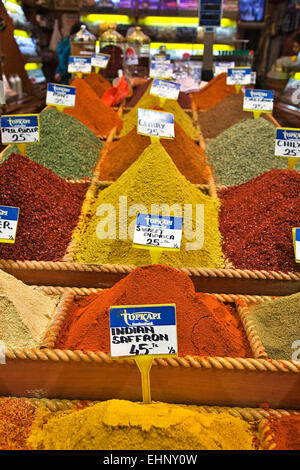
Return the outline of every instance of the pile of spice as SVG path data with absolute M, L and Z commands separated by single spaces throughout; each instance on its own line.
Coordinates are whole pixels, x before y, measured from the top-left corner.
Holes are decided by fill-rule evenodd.
M 253 117 L 253 113 L 243 111 L 243 94 L 232 94 L 218 103 L 208 111 L 198 113 L 198 119 L 204 138 L 214 138 L 231 126 L 244 119 Z
M 208 110 L 213 107 L 221 101 L 227 97 L 231 95 L 236 93 L 235 87 L 230 85 L 226 85 L 227 73 L 222 73 L 211 80 L 206 86 L 202 88 L 197 92 L 191 94 L 192 105 L 198 110 Z
M 44 336 L 50 321 L 55 311 L 57 300 L 50 297 L 41 292 L 36 291 L 31 287 L 26 285 L 12 276 L 0 270 L 0 341 L 3 341 L 7 347 L 14 348 L 32 348 L 39 347 Z
M 27 260 L 58 260 L 62 258 L 70 241 L 72 232 L 76 226 L 88 184 L 67 182 L 43 166 L 34 162 L 27 157 L 16 154 L 12 155 L 0 165 L 0 184 L 1 204 L 5 206 L 19 207 L 20 211 L 15 244 L 0 243 L 0 259 Z
M 298 341 L 300 337 L 300 293 L 299 293 L 269 301 L 263 302 L 260 304 L 252 306 L 250 310 L 252 319 L 254 323 L 257 332 L 267 353 L 269 358 L 281 360 L 292 360 L 292 356 L 295 351 L 293 343 Z
M 88 83 L 89 85 L 97 95 L 100 99 L 103 95 L 111 86 L 110 82 L 107 80 L 100 74 L 93 72 L 91 73 L 86 75 L 84 79 L 84 81 Z
M 103 103 L 103 102 L 94 91 L 87 82 L 77 77 L 71 84 L 76 87 L 76 102 L 74 108 L 65 108 L 64 113 L 74 116 L 76 118 L 89 128 L 99 137 L 106 138 L 114 127 L 117 127 L 119 133 L 122 128 L 122 122 L 118 115 L 114 110 Z
M 271 431 L 272 441 L 277 445 L 273 450 L 300 450 L 300 415 L 289 415 L 291 416 L 277 417 L 273 417 L 268 418 L 268 425 Z
M 128 113 L 124 115 L 123 120 L 123 128 L 121 134 L 123 136 L 130 132 L 133 128 L 137 126 L 138 112 L 138 108 L 146 109 L 157 108 L 162 110 L 166 112 L 174 114 L 174 120 L 184 129 L 185 133 L 189 136 L 194 139 L 198 139 L 198 134 L 197 129 L 193 122 L 191 117 L 181 108 L 177 101 L 167 99 L 161 108 L 159 97 L 145 94 L 133 108 Z
M 239 318 L 232 307 L 225 305 L 209 294 L 196 293 L 192 281 L 186 274 L 175 269 L 161 265 L 153 265 L 137 268 L 111 288 L 95 294 L 75 300 L 68 312 L 55 346 L 60 349 L 103 351 L 107 353 L 110 351 L 109 312 L 110 306 L 121 305 L 167 304 L 172 303 L 176 304 L 176 312 L 178 332 L 178 356 L 194 355 L 209 356 L 252 357 L 251 350 Z
M 29 400 L 13 398 L 0 398 L 0 450 L 26 450 L 30 449 L 26 442 L 29 436 L 31 427 L 34 420 L 35 411 L 35 407 Z
M 144 95 L 145 93 L 149 94 L 150 88 L 149 88 L 152 83 L 152 79 L 151 79 L 144 83 L 145 84 L 140 85 L 134 89 L 134 91 L 133 95 L 130 99 L 126 105 L 126 107 L 131 108 L 133 108 L 139 101 Z M 191 99 L 189 95 L 185 93 L 181 92 L 180 92 L 177 100 L 179 105 L 184 109 L 190 109 L 191 107 Z
M 102 144 L 92 131 L 91 131 L 74 117 L 64 114 L 53 108 L 48 108 L 40 114 L 40 144 L 28 144 L 26 153 L 29 158 L 36 162 L 41 164 L 63 178 L 79 179 L 93 175 L 93 169 L 99 160 Z M 20 153 L 15 145 L 10 145 L 4 154 L 4 159 L 13 153 Z
M 228 413 L 212 414 L 200 413 L 196 407 L 183 406 L 164 403 L 143 404 L 120 400 L 109 400 L 78 411 L 73 410 L 54 413 L 37 410 L 37 417 L 28 440 L 29 445 L 38 450 L 255 450 L 255 435 L 251 426 L 240 418 L 232 416 Z
M 184 228 L 180 251 L 163 252 L 160 261 L 164 264 L 175 266 L 193 266 L 219 268 L 224 267 L 224 261 L 221 246 L 221 237 L 218 225 L 218 219 L 219 201 L 203 193 L 188 181 L 178 170 L 170 157 L 159 142 L 148 146 L 139 158 L 122 174 L 120 178 L 103 191 L 98 191 L 94 202 L 82 225 L 80 236 L 76 235 L 78 239 L 74 256 L 74 260 L 87 263 L 108 264 L 146 265 L 151 263 L 149 250 L 133 248 L 132 243 L 132 236 L 134 231 L 136 216 L 138 212 L 156 215 L 160 213 L 164 214 L 169 211 L 170 215 L 184 216 Z
M 276 128 L 264 118 L 257 119 L 245 119 L 232 126 L 206 145 L 206 150 L 214 169 L 215 177 L 220 184 L 225 185 L 234 185 L 243 183 L 271 169 L 283 169 L 288 167 L 287 159 L 275 157 L 274 155 Z
M 300 192 L 300 173 L 290 170 L 272 170 L 244 184 L 221 191 L 219 195 L 222 202 L 219 218 L 225 254 L 233 264 L 235 268 L 246 269 L 271 270 L 287 272 L 300 270 L 295 261 L 292 236 L 292 228 L 299 226 L 300 214 L 299 196 Z
M 174 162 L 180 172 L 191 182 L 195 184 L 208 183 L 211 173 L 207 162 L 205 153 L 184 131 L 175 121 L 175 139 L 161 139 L 161 143 Z M 110 144 L 107 151 L 102 155 L 99 166 L 100 172 L 99 178 L 103 181 L 114 181 L 136 160 L 151 143 L 150 137 L 137 134 L 137 129 L 133 128 L 128 134 L 117 141 Z

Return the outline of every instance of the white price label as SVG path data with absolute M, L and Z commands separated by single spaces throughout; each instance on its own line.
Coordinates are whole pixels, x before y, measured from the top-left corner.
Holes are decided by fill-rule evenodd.
M 227 76 L 226 83 L 228 85 L 249 85 L 251 82 L 251 68 L 247 67 L 238 67 L 234 68 L 229 68 L 227 72 Z
M 33 115 L 6 115 L 1 117 L 1 137 L 3 145 L 14 143 L 20 144 L 35 143 L 39 143 L 39 117 L 38 113 Z
M 15 243 L 16 234 L 18 222 L 19 214 L 19 208 L 6 206 L 0 206 L 0 243 Z
M 246 89 L 244 97 L 243 110 L 246 111 L 260 111 L 270 113 L 273 111 L 274 94 L 268 90 L 258 90 Z
M 106 54 L 93 54 L 92 59 L 92 66 L 94 67 L 98 67 L 102 69 L 104 69 L 106 68 L 108 64 L 110 59 L 110 55 Z
M 293 157 L 300 158 L 300 129 L 286 128 L 276 128 L 276 133 L 275 156 L 282 157 Z
M 176 316 L 176 308 L 175 304 L 160 305 L 152 304 L 150 305 L 139 305 L 117 306 L 110 307 L 110 333 L 111 357 L 118 357 L 144 355 L 178 355 Z
M 177 100 L 179 95 L 180 89 L 180 84 L 164 80 L 158 79 L 154 79 L 150 90 L 150 94 L 155 96 L 159 96 L 161 98 L 166 98 L 174 100 Z
M 142 245 L 149 247 L 154 247 L 178 249 L 180 248 L 182 235 L 183 221 L 183 217 L 176 217 L 159 215 L 143 214 L 138 214 L 136 224 L 134 235 L 133 244 Z
M 174 68 L 172 63 L 164 62 L 152 62 L 150 66 L 150 78 L 156 78 L 167 79 L 172 78 L 173 72 L 173 68 Z
M 48 86 L 47 91 L 46 104 L 48 105 L 61 106 L 70 108 L 75 106 L 76 92 L 76 87 L 69 86 L 49 83 Z
M 293 228 L 293 236 L 294 244 L 295 258 L 297 263 L 300 263 L 300 228 Z
M 175 134 L 174 129 L 174 114 L 164 112 L 138 108 L 138 127 L 137 131 L 139 134 L 156 137 L 169 138 L 174 138 Z
M 68 69 L 68 73 L 82 73 L 87 74 L 91 73 L 92 69 L 92 59 L 93 58 L 89 57 L 71 56 L 69 59 Z

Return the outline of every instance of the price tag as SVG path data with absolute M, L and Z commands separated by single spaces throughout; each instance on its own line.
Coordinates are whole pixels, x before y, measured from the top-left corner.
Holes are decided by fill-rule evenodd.
M 82 73 L 87 74 L 91 73 L 92 69 L 92 59 L 91 57 L 71 56 L 69 59 L 68 69 L 68 73 Z
M 6 346 L 4 342 L 0 341 L 0 364 L 2 365 L 6 364 Z
M 0 105 L 5 105 L 6 103 L 5 90 L 4 85 L 4 81 L 2 80 L 0 80 Z
M 157 55 L 152 57 L 151 60 L 153 62 L 162 62 L 170 64 L 170 62 L 171 64 L 170 57 L 169 55 L 165 55 L 161 54 L 163 55 Z
M 16 234 L 18 222 L 19 214 L 19 208 L 14 207 L 0 206 L 0 243 L 11 243 L 11 244 L 15 243 Z
M 138 214 L 137 217 L 133 241 L 133 245 L 144 245 L 148 247 L 157 247 L 164 248 L 180 249 L 183 225 L 183 218 L 181 217 L 164 216 L 160 215 Z
M 216 62 L 215 65 L 215 74 L 218 75 L 222 73 L 227 73 L 228 69 L 230 68 L 234 68 L 235 66 L 235 62 Z
M 243 110 L 246 111 L 258 111 L 268 113 L 272 113 L 273 109 L 274 94 L 270 91 L 266 90 L 258 90 L 246 89 L 244 97 Z
M 175 304 L 167 304 L 165 305 L 140 305 L 118 306 L 110 307 L 110 331 L 111 357 L 117 357 L 146 355 L 168 355 L 177 356 L 178 352 L 177 339 L 176 312 L 176 308 Z
M 279 157 L 287 157 L 300 158 L 300 129 L 288 128 L 276 128 L 276 134 L 275 155 Z M 295 159 L 295 164 L 297 161 Z
M 76 92 L 76 87 L 65 85 L 55 84 L 49 83 L 47 90 L 46 104 L 51 105 L 71 108 L 75 106 Z
M 138 128 L 137 130 L 138 134 L 150 136 L 155 137 L 170 138 L 174 138 L 175 135 L 174 130 L 174 114 L 164 112 L 138 108 Z
M 34 143 L 38 143 L 40 139 L 39 132 L 39 114 L 30 114 L 28 115 L 5 115 L 1 117 L 1 137 L 3 145 L 14 143 L 21 144 Z
M 300 263 L 300 228 L 294 228 L 292 229 L 293 235 L 294 249 L 295 255 L 295 259 L 297 263 Z
M 150 66 L 150 78 L 156 78 L 167 79 L 172 78 L 173 72 L 173 64 L 168 62 L 163 61 L 165 62 L 152 62 Z
M 105 69 L 107 66 L 110 59 L 110 55 L 106 54 L 93 54 L 92 57 L 92 66 L 101 69 Z
M 227 72 L 227 76 L 226 83 L 228 85 L 249 85 L 251 82 L 251 68 L 249 67 L 237 67 L 233 68 L 229 68 Z
M 150 95 L 158 96 L 158 97 L 162 98 L 166 98 L 174 100 L 177 100 L 179 95 L 180 89 L 180 84 L 164 80 L 158 79 L 154 79 L 150 90 Z

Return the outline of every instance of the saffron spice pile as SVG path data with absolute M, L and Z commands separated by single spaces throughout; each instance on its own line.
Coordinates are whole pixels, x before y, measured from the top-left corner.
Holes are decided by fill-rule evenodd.
M 101 75 L 94 72 L 91 73 L 86 75 L 84 79 L 84 81 L 88 83 L 89 85 L 97 95 L 100 99 L 103 95 L 111 86 L 110 82 L 107 80 Z
M 1 204 L 5 206 L 19 207 L 20 211 L 15 244 L 0 243 L 0 259 L 27 260 L 45 260 L 52 261 L 61 259 L 64 255 L 74 229 L 77 223 L 86 191 L 89 183 L 69 183 L 41 165 L 31 161 L 29 157 L 13 154 L 0 165 L 0 184 Z
M 236 93 L 235 86 L 226 85 L 226 81 L 227 73 L 222 73 L 211 80 L 206 86 L 202 88 L 197 92 L 191 94 L 192 104 L 197 110 L 209 110 L 221 101 L 227 97 L 231 95 Z
M 286 272 L 300 270 L 295 261 L 292 236 L 292 228 L 299 226 L 300 214 L 299 196 L 300 192 L 300 175 L 297 171 L 287 170 L 271 170 L 243 184 L 229 188 L 219 193 L 222 202 L 219 216 L 220 228 L 223 239 L 223 247 L 226 255 L 236 268 L 245 269 L 281 271 Z
M 270 428 L 271 432 L 272 441 L 277 445 L 273 450 L 300 450 L 300 415 L 289 415 L 291 416 L 278 417 L 274 417 L 268 418 L 268 424 Z
M 187 275 L 175 269 L 161 265 L 153 265 L 138 268 L 110 289 L 76 300 L 70 308 L 55 346 L 60 349 L 103 351 L 108 353 L 110 349 L 109 320 L 109 307 L 115 305 L 138 305 L 175 303 L 178 329 L 178 350 L 180 356 L 193 355 L 243 357 L 252 357 L 251 350 L 239 319 L 234 309 L 221 303 L 214 297 L 208 294 L 196 293 L 192 282 Z
M 35 410 L 35 406 L 28 401 L 28 400 L 12 398 L 0 398 L 0 450 L 26 450 L 30 449 L 27 444 L 27 438 L 29 437 L 30 431 L 34 418 Z

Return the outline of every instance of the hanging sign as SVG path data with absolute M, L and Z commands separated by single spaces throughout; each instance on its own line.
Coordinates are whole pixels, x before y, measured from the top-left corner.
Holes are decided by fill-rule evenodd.
M 226 83 L 228 85 L 249 85 L 251 81 L 251 68 L 249 67 L 237 67 L 233 68 L 229 68 L 227 72 L 227 76 Z
M 204 27 L 215 26 L 221 26 L 222 10 L 222 0 L 200 0 L 199 11 L 199 25 Z
M 158 79 L 154 79 L 150 90 L 150 95 L 152 95 L 157 96 L 161 98 L 165 98 L 175 100 L 177 100 L 179 95 L 181 85 L 180 84 L 164 80 Z
M 175 304 L 157 305 L 142 305 L 116 306 L 110 307 L 110 333 L 111 357 L 118 357 L 144 355 L 177 355 L 178 351 L 177 340 L 176 311 Z
M 166 61 L 162 62 L 151 62 L 150 69 L 150 78 L 158 78 L 165 79 L 172 78 L 173 72 L 173 64 Z
M 150 136 L 155 137 L 170 138 L 174 138 L 175 135 L 174 130 L 174 115 L 170 113 L 139 108 L 138 111 L 138 128 L 137 130 L 138 134 Z
M 300 228 L 292 228 L 294 247 L 295 259 L 297 263 L 300 263 Z
M 108 54 L 102 54 L 98 53 L 100 54 L 93 54 L 92 57 L 92 67 L 95 67 L 101 69 L 105 69 L 107 66 L 110 59 L 110 55 Z
M 246 89 L 244 94 L 243 111 L 258 111 L 266 113 L 272 113 L 273 109 L 274 93 L 268 90 L 260 90 Z
M 53 105 L 59 107 L 66 107 L 71 108 L 75 106 L 76 92 L 76 87 L 65 85 L 55 84 L 49 83 L 47 90 L 46 105 Z
M 75 73 L 90 74 L 92 70 L 92 58 L 90 57 L 74 56 L 70 56 L 69 59 L 68 69 L 68 73 Z
M 1 117 L 1 134 L 2 144 L 6 145 L 12 143 L 21 144 L 34 143 L 38 143 L 40 139 L 39 132 L 39 114 L 29 114 L 27 115 L 5 115 Z
M 137 217 L 133 241 L 133 245 L 144 245 L 148 247 L 158 247 L 165 248 L 180 249 L 183 225 L 183 217 L 176 217 L 159 215 L 143 214 L 138 214 Z
M 19 213 L 19 208 L 6 206 L 0 206 L 0 243 L 15 243 L 17 227 L 18 223 Z

